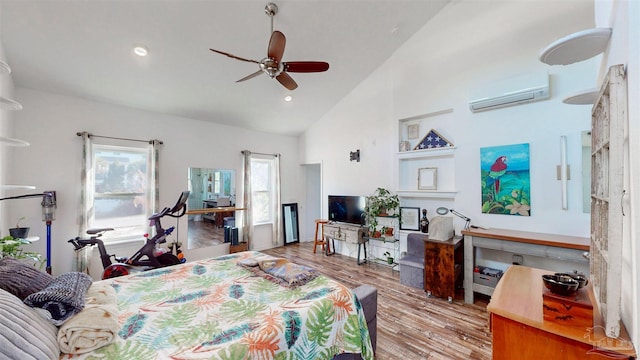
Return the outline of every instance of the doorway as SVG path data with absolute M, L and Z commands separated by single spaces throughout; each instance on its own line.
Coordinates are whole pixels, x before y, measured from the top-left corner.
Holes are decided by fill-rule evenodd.
M 315 234 L 315 220 L 322 218 L 323 201 L 322 184 L 322 168 L 321 163 L 315 163 L 311 164 L 303 164 L 303 170 L 306 181 L 306 187 L 305 191 L 306 195 L 306 211 L 304 211 L 304 217 L 300 219 L 303 223 L 300 228 L 303 232 L 300 236 L 300 241 L 313 241 Z

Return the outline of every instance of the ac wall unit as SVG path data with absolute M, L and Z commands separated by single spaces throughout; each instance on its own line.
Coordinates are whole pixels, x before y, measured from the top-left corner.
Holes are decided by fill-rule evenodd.
M 549 86 L 549 77 L 547 72 L 542 73 L 529 74 L 497 82 L 477 90 L 469 102 L 469 107 L 472 112 L 478 112 L 526 103 L 548 99 L 550 97 Z

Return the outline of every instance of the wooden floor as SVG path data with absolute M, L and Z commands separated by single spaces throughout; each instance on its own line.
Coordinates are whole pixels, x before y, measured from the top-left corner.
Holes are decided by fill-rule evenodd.
M 188 233 L 189 249 L 218 245 L 224 242 L 224 228 L 218 227 L 211 221 L 206 220 L 198 221 L 189 220 L 188 225 Z
M 402 285 L 399 281 L 399 273 L 383 265 L 373 264 L 365 264 L 358 266 L 355 259 L 337 254 L 332 256 L 325 256 L 319 246 L 315 255 L 313 252 L 313 243 L 306 242 L 262 251 L 271 255 L 288 258 L 297 263 L 314 267 L 326 276 L 333 278 L 352 288 L 364 283 L 374 286 L 378 289 L 378 297 L 377 328 L 378 332 L 376 360 L 466 359 L 491 359 L 491 338 L 488 326 L 488 315 L 486 311 L 487 299 L 481 299 L 473 305 L 464 304 L 463 298 L 457 299 L 450 305 L 446 300 L 427 297 L 424 291 Z

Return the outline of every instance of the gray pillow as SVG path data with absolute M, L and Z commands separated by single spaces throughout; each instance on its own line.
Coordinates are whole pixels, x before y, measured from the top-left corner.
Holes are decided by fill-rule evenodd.
M 16 296 L 22 301 L 31 294 L 43 290 L 54 278 L 45 272 L 39 270 L 34 266 L 26 263 L 22 261 L 11 258 L 0 258 L 0 288 Z
M 60 355 L 59 346 L 57 342 L 57 327 L 37 314 L 35 310 L 24 304 L 15 296 L 5 291 L 0 289 L 0 359 L 18 359 L 22 360 L 32 359 L 37 360 L 54 359 L 58 359 Z

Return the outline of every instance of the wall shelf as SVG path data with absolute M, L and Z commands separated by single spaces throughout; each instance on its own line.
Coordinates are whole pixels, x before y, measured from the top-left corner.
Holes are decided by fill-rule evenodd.
M 605 51 L 608 45 L 612 30 L 611 28 L 593 28 L 574 33 L 557 40 L 550 44 L 541 51 L 539 55 L 539 60 L 544 63 L 551 65 L 566 65 L 585 60 L 597 55 Z
M 27 147 L 31 145 L 26 141 L 18 139 L 4 137 L 0 136 L 0 144 L 3 144 L 8 146 L 23 147 Z
M 398 196 L 404 198 L 422 198 L 445 199 L 454 199 L 458 191 L 441 191 L 411 190 L 397 190 Z
M 0 108 L 6 110 L 12 110 L 16 111 L 18 110 L 22 110 L 22 105 L 18 102 L 14 100 L 0 96 Z
M 0 60 L 0 74 L 9 74 L 11 73 L 11 69 L 9 65 L 5 62 Z
M 0 190 L 32 190 L 36 189 L 36 187 L 31 185 L 0 185 Z
M 595 102 L 599 94 L 599 89 L 595 88 L 589 89 L 584 89 L 570 95 L 563 99 L 563 103 L 571 105 L 593 105 Z
M 417 150 L 401 152 L 397 152 L 398 159 L 402 160 L 405 159 L 417 159 L 437 157 L 451 156 L 455 153 L 456 147 L 452 145 L 452 147 L 441 148 L 437 148 L 426 150 Z

